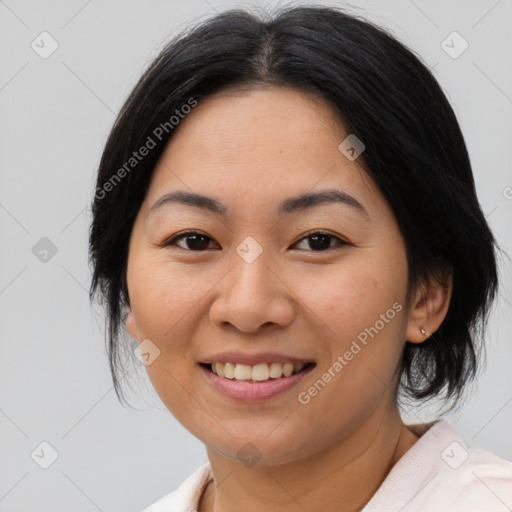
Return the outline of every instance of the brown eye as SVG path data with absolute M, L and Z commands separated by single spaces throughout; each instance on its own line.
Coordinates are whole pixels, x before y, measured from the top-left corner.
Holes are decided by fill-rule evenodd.
M 330 243 L 334 240 L 337 240 L 339 242 L 338 246 L 348 245 L 348 243 L 340 238 L 330 233 L 321 231 L 317 231 L 312 233 L 301 239 L 300 243 L 305 240 L 309 240 L 308 245 L 311 250 L 315 252 L 322 252 L 332 248 Z
M 193 231 L 189 231 L 175 236 L 170 239 L 163 244 L 165 247 L 175 245 L 183 249 L 198 252 L 203 251 L 208 248 L 209 241 L 211 241 L 211 238 L 203 234 Z M 185 246 L 177 244 L 177 242 L 185 239 Z

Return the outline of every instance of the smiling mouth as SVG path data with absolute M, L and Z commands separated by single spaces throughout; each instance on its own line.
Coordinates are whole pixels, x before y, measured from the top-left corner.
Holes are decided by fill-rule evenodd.
M 228 363 L 199 363 L 205 368 L 216 375 L 225 379 L 241 381 L 258 382 L 270 381 L 289 377 L 306 371 L 315 366 L 315 363 L 295 363 L 297 364 L 287 363 L 283 364 L 279 363 L 264 363 L 253 365 Z

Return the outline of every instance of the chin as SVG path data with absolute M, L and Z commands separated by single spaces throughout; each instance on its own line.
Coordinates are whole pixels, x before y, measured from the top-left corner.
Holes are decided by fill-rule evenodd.
M 308 450 L 308 440 L 298 438 L 303 436 L 303 432 L 298 433 L 294 436 L 289 432 L 272 433 L 272 428 L 265 433 L 261 431 L 253 435 L 249 434 L 231 437 L 222 435 L 222 439 L 211 439 L 210 435 L 208 439 L 201 439 L 207 447 L 209 458 L 214 454 L 233 461 L 237 461 L 247 467 L 273 467 L 291 463 L 315 454 L 317 448 L 311 442 Z

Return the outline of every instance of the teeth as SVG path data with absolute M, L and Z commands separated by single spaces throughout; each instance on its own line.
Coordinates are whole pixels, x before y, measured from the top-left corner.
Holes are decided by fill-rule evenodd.
M 211 367 L 212 372 L 218 375 L 229 379 L 242 380 L 265 381 L 271 378 L 275 379 L 283 377 L 288 377 L 301 371 L 306 365 L 300 363 L 296 364 L 288 363 L 283 364 L 279 363 L 263 363 L 252 366 L 244 364 L 222 363 L 213 363 Z
M 234 376 L 236 380 L 248 380 L 252 378 L 252 369 L 250 365 L 240 364 L 236 364 L 235 369 Z
M 288 363 L 283 365 L 283 375 L 286 377 L 290 377 L 293 372 L 294 368 L 293 364 Z
M 280 378 L 282 375 L 282 365 L 279 363 L 272 363 L 270 366 L 269 372 L 269 376 L 272 378 Z
M 228 378 L 229 379 L 234 379 L 235 375 L 235 365 L 230 363 L 226 363 L 224 366 L 224 377 Z M 222 363 L 216 363 L 221 367 L 222 367 Z
M 306 365 L 307 364 L 298 363 L 293 365 L 293 372 L 294 374 L 300 372 Z
M 215 370 L 213 371 L 219 375 L 219 376 L 223 377 L 225 376 L 224 369 L 224 365 L 220 363 L 216 363 L 214 364 Z
M 264 381 L 269 379 L 269 368 L 267 364 L 263 363 L 264 364 L 259 364 L 252 367 L 252 372 L 251 376 L 252 380 L 259 381 Z

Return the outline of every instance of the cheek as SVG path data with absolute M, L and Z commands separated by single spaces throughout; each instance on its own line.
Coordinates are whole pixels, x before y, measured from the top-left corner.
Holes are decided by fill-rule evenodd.
M 401 341 L 405 320 L 403 303 L 406 284 L 406 267 L 399 267 L 400 259 L 394 269 L 382 265 L 368 257 L 359 259 L 357 264 L 351 265 L 346 263 L 336 271 L 332 268 L 327 271 L 325 277 L 318 274 L 313 277 L 307 273 L 301 275 L 298 295 L 302 298 L 307 308 L 315 314 L 309 316 L 316 324 L 316 342 L 321 345 L 322 359 L 319 364 L 320 373 L 329 372 L 325 377 L 325 391 L 322 382 L 317 387 L 323 398 L 317 401 L 318 407 L 324 407 L 326 403 L 332 404 L 332 414 L 340 414 L 345 408 L 371 410 L 370 404 L 376 400 L 392 385 L 395 371 L 403 345 Z
M 195 383 L 190 379 L 195 363 L 190 354 L 190 334 L 197 325 L 197 312 L 201 307 L 201 299 L 205 297 L 214 284 L 211 279 L 191 267 L 188 271 L 184 265 L 162 261 L 156 258 L 147 257 L 138 259 L 133 258 L 128 267 L 128 284 L 131 306 L 138 329 L 140 340 L 149 339 L 158 347 L 159 355 L 145 368 L 151 383 L 163 402 L 175 418 L 191 430 L 191 418 L 198 417 L 197 422 L 213 429 L 212 419 L 199 407 L 191 414 L 191 396 L 196 396 Z
M 194 308 L 199 308 L 202 300 L 215 283 L 208 276 L 193 268 L 171 262 L 153 261 L 147 259 L 134 263 L 130 270 L 129 281 L 130 300 L 140 334 L 151 339 L 160 340 L 180 337 L 173 334 L 180 331 L 179 326 L 186 323 L 187 316 L 193 316 Z
M 300 274 L 300 280 L 296 278 L 296 287 L 297 293 L 309 310 L 314 312 L 315 316 L 323 326 L 331 339 L 338 339 L 342 349 L 344 344 L 380 320 L 381 315 L 392 309 L 387 316 L 396 317 L 396 307 L 393 311 L 393 303 L 402 304 L 406 284 L 401 275 L 403 271 L 392 273 L 388 267 L 384 272 L 378 264 L 370 260 L 366 264 L 362 257 L 357 264 L 351 265 L 344 264 L 336 268 L 332 266 L 314 274 L 306 272 Z M 382 326 L 379 321 L 378 327 Z M 387 326 L 392 323 L 388 321 Z

